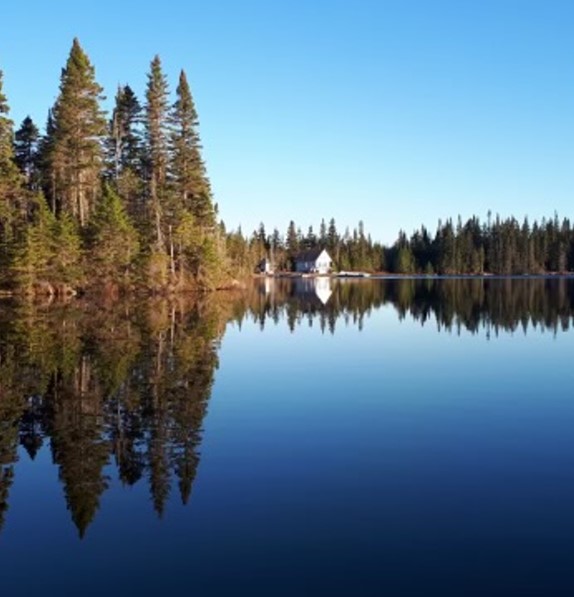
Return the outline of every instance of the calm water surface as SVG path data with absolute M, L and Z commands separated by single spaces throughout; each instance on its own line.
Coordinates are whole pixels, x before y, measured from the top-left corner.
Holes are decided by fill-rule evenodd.
M 101 305 L 0 305 L 0 586 L 3 595 L 405 595 L 574 595 L 574 280 L 541 278 L 505 280 L 267 280 L 240 295 L 216 297 L 202 304 L 163 301 Z

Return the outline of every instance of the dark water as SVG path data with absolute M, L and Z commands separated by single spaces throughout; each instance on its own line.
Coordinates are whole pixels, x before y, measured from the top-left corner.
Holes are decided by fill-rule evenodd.
M 574 586 L 574 280 L 563 279 L 465 280 L 265 281 L 240 295 L 219 296 L 198 304 L 162 301 L 103 305 L 0 305 L 0 590 L 2 595 L 457 595 L 572 595 Z

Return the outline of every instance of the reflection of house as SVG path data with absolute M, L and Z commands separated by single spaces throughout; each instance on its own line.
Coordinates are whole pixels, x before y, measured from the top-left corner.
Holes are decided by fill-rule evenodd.
M 274 269 L 270 259 L 266 258 L 263 258 L 259 263 L 257 267 L 257 271 L 260 273 L 267 274 L 272 274 Z
M 316 248 L 298 254 L 295 258 L 295 271 L 303 273 L 314 273 L 325 274 L 329 272 L 332 261 L 327 251 L 321 248 Z
M 317 278 L 314 280 L 315 284 L 315 292 L 317 296 L 323 305 L 326 305 L 332 293 L 331 286 L 331 280 L 328 278 Z
M 330 278 L 314 278 L 312 279 L 296 279 L 294 282 L 294 292 L 293 297 L 300 305 L 314 306 L 320 308 L 326 305 L 332 293 L 331 286 L 331 282 Z

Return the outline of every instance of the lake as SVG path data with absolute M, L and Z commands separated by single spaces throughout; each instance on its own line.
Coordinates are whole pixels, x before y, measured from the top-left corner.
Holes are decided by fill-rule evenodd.
M 195 303 L 185 299 L 109 303 L 27 304 L 0 302 L 0 585 L 3 595 L 337 595 L 571 595 L 574 587 L 574 279 L 556 277 L 504 279 L 260 280 L 243 293 L 221 294 Z

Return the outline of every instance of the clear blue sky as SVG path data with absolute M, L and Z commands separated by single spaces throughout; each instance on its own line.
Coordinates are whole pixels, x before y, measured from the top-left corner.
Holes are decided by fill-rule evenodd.
M 101 0 L 94 2 L 32 0 L 6 3 L 1 14 L 0 63 L 14 120 L 18 123 L 29 113 L 41 126 L 57 94 L 60 70 L 77 35 L 96 68 L 97 78 L 111 100 L 119 83 L 129 83 L 141 98 L 151 58 L 159 53 L 173 90 L 181 67 L 187 71 L 199 112 L 206 161 L 221 215 L 230 229 L 240 224 L 249 232 L 261 221 L 284 232 L 291 218 L 303 228 L 333 216 L 341 229 L 362 219 L 373 237 L 391 243 L 400 227 L 408 232 L 423 223 L 434 231 L 438 218 L 475 215 L 485 218 L 488 210 L 506 216 L 574 215 L 574 1 L 516 0 L 241 0 L 136 2 Z

